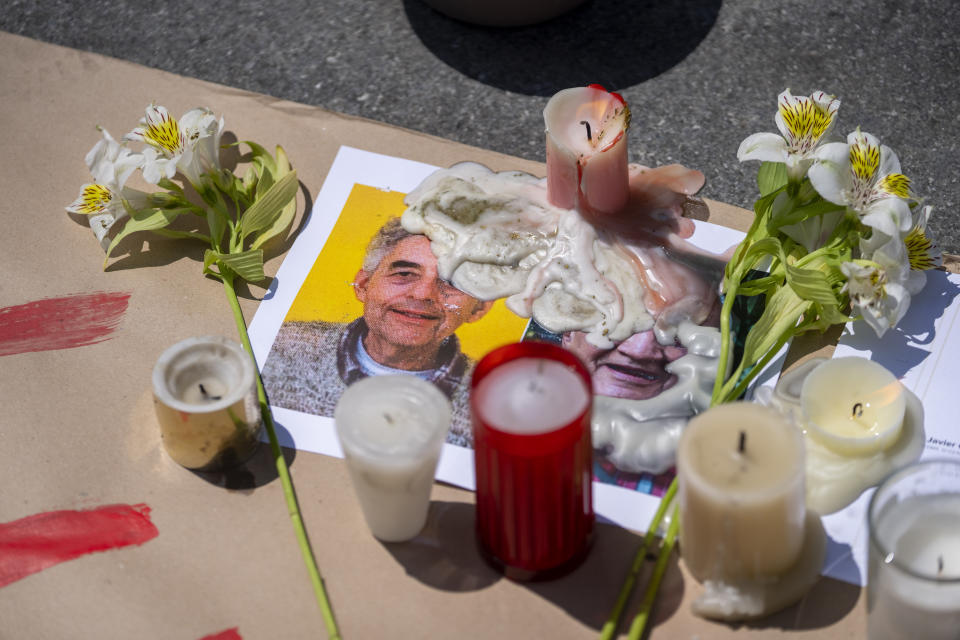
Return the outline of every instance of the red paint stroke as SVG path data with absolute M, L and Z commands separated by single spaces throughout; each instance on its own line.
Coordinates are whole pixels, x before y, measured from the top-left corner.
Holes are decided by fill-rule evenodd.
M 86 511 L 63 510 L 37 514 L 7 523 L 0 524 L 0 588 L 54 565 L 88 554 L 133 545 L 139 545 L 156 537 L 159 531 L 149 518 L 150 508 L 144 504 L 132 505 L 109 505 Z
M 243 640 L 242 637 L 239 633 L 238 628 L 232 628 L 213 634 L 201 638 L 200 640 Z
M 93 344 L 106 340 L 118 325 L 127 308 L 130 293 L 116 292 L 99 292 L 45 299 L 0 309 L 0 356 L 31 352 L 72 348 Z

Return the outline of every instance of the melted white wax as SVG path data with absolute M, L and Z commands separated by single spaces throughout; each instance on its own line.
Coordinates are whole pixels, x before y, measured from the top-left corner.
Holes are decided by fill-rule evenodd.
M 477 163 L 461 163 L 433 174 L 407 196 L 402 222 L 407 231 L 428 235 L 437 258 L 439 275 L 470 295 L 487 300 L 505 297 L 508 308 L 522 317 L 534 317 L 543 327 L 558 334 L 579 329 L 593 345 L 606 349 L 634 334 L 653 328 L 660 344 L 673 345 L 681 322 L 703 323 L 717 296 L 714 286 L 668 255 L 668 251 L 703 254 L 683 240 L 692 233 L 692 221 L 682 218 L 683 194 L 697 191 L 703 175 L 682 168 L 668 167 L 653 170 L 631 165 L 631 202 L 621 216 L 588 220 L 580 212 L 552 206 L 547 199 L 546 181 L 521 172 L 494 172 Z
M 674 464 L 679 437 L 689 417 L 708 408 L 720 350 L 720 331 L 702 325 L 716 302 L 716 284 L 682 263 L 706 255 L 685 241 L 693 232 L 693 222 L 682 217 L 682 201 L 701 187 L 703 175 L 675 165 L 652 170 L 630 165 L 630 202 L 621 214 L 588 220 L 578 211 L 554 207 L 547 199 L 546 181 L 521 172 L 496 173 L 477 163 L 461 163 L 434 173 L 406 197 L 402 224 L 408 231 L 427 235 L 438 261 L 439 275 L 481 300 L 504 298 L 509 309 L 523 317 L 534 317 L 540 325 L 553 332 L 584 331 L 593 345 L 607 349 L 637 333 L 653 328 L 659 343 L 672 346 L 678 340 L 689 352 L 666 367 L 679 378 L 671 388 L 648 400 L 632 400 L 600 396 L 595 401 L 592 422 L 593 441 L 619 469 L 631 472 L 664 472 Z

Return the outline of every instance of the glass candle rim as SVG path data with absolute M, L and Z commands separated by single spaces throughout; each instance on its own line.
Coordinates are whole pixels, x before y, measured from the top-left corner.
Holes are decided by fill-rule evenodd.
M 874 453 L 888 449 L 900 438 L 903 432 L 903 424 L 906 419 L 907 402 L 905 395 L 906 389 L 893 373 L 881 364 L 868 358 L 857 356 L 843 356 L 836 358 L 828 358 L 810 370 L 801 385 L 799 400 L 804 426 L 817 440 L 838 453 L 847 452 L 855 454 Z M 897 385 L 901 392 L 898 397 L 902 406 L 902 411 L 898 425 L 879 432 L 862 437 L 838 435 L 822 428 L 818 422 L 810 416 L 805 399 L 808 395 L 811 381 L 818 382 L 818 372 L 822 372 L 824 366 L 831 367 L 833 363 L 849 363 L 852 362 L 863 362 L 868 367 L 872 367 L 878 375 L 888 374 L 891 384 Z
M 918 572 L 898 561 L 896 554 L 878 539 L 876 528 L 873 523 L 874 517 L 874 510 L 878 503 L 878 495 L 895 482 L 928 468 L 943 466 L 954 467 L 960 473 L 960 462 L 943 458 L 937 458 L 917 462 L 897 470 L 888 475 L 876 488 L 870 498 L 867 510 L 867 522 L 870 545 L 875 547 L 880 553 L 882 563 L 923 582 L 947 585 L 960 585 L 960 576 L 947 578 L 938 578 L 925 573 Z M 885 560 L 890 554 L 894 554 L 892 560 L 888 562 Z M 941 493 L 932 495 L 954 495 Z
M 580 422 L 592 411 L 593 389 L 589 371 L 581 359 L 571 351 L 551 342 L 540 340 L 526 340 L 500 346 L 487 353 L 477 364 L 471 377 L 469 399 L 471 410 L 483 424 L 485 428 L 500 437 L 525 439 L 528 443 L 537 438 L 546 439 Z M 561 363 L 571 368 L 584 384 L 588 399 L 585 408 L 570 420 L 550 430 L 533 433 L 519 433 L 498 428 L 486 420 L 480 419 L 479 411 L 475 407 L 475 390 L 481 381 L 500 366 L 524 358 L 539 358 Z
M 771 498 L 793 489 L 798 481 L 804 493 L 806 489 L 806 446 L 801 432 L 778 413 L 768 407 L 747 401 L 737 401 L 717 405 L 692 417 L 685 428 L 678 444 L 677 457 L 679 463 L 680 451 L 689 441 L 689 434 L 694 426 L 694 420 L 712 410 L 729 411 L 733 407 L 748 407 L 749 412 L 758 408 L 776 418 L 795 441 L 799 452 L 795 475 L 785 475 L 782 481 L 773 486 L 765 484 L 758 488 L 742 489 L 733 495 L 727 490 L 719 489 L 698 471 L 686 467 L 684 475 L 693 481 L 698 490 L 717 499 L 720 503 L 727 503 L 737 496 L 759 499 Z M 677 476 L 681 476 L 678 469 Z M 697 425 L 697 429 L 703 429 Z
M 404 374 L 384 374 L 362 378 L 347 387 L 341 395 L 334 410 L 334 431 L 344 453 L 350 455 L 361 454 L 365 459 L 374 460 L 379 464 L 402 466 L 421 460 L 425 454 L 443 445 L 450 427 L 452 416 L 452 405 L 449 399 L 435 384 L 414 375 Z M 358 396 L 357 401 L 361 402 L 370 397 L 364 393 L 371 391 L 365 387 L 392 384 L 398 386 L 405 386 L 408 399 L 418 392 L 423 402 L 432 404 L 435 411 L 427 412 L 425 419 L 429 419 L 435 428 L 431 429 L 430 436 L 416 452 L 407 451 L 402 455 L 383 451 L 371 446 L 350 429 L 343 430 L 338 426 L 344 423 L 340 408 L 350 405 L 343 402 L 345 397 L 348 404 L 355 401 L 354 396 Z
M 152 372 L 153 393 L 158 400 L 178 411 L 193 414 L 213 413 L 229 408 L 238 402 L 243 401 L 256 382 L 252 358 L 240 344 L 234 340 L 221 336 L 207 335 L 186 338 L 166 348 L 157 359 Z M 166 370 L 175 362 L 176 358 L 193 346 L 213 346 L 225 348 L 233 355 L 240 364 L 240 382 L 218 400 L 201 405 L 182 401 L 172 393 L 167 383 Z

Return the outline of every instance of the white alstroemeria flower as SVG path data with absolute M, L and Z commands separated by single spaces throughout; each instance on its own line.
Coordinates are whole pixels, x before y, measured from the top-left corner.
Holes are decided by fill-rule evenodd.
M 108 233 L 114 224 L 128 215 L 124 202 L 134 210 L 139 210 L 149 206 L 149 194 L 132 188 L 126 187 L 117 188 L 108 184 L 98 183 L 89 183 L 82 186 L 78 198 L 66 207 L 66 211 L 89 216 L 89 223 L 90 227 L 101 246 L 106 251 L 110 243 Z
M 144 159 L 142 154 L 132 152 L 123 144 L 116 141 L 106 129 L 100 128 L 103 137 L 91 149 L 85 157 L 85 161 L 95 181 L 82 186 L 78 198 L 66 207 L 66 211 L 88 216 L 88 224 L 104 250 L 108 248 L 110 241 L 108 233 L 114 224 L 128 215 L 124 202 L 133 209 L 142 209 L 148 205 L 149 194 L 124 186 L 127 180 L 134 171 L 142 166 Z
M 926 235 L 926 228 L 932 209 L 930 205 L 919 207 L 913 212 L 913 225 L 902 241 L 903 260 L 905 265 L 904 285 L 911 294 L 916 294 L 925 286 L 927 278 L 926 271 L 938 267 L 942 262 L 942 254 L 940 250 Z
M 879 338 L 889 329 L 894 327 L 906 313 L 910 303 L 911 295 L 907 288 L 898 282 L 889 280 L 890 274 L 878 264 L 867 261 L 841 263 L 841 270 L 848 279 L 842 290 L 849 294 L 852 307 L 875 332 Z
M 85 162 L 93 177 L 96 182 L 117 186 L 123 185 L 132 173 L 143 165 L 144 159 L 142 154 L 133 152 L 123 144 L 116 141 L 105 128 L 97 127 L 102 134 L 102 139 L 94 145 L 85 157 Z
M 849 207 L 858 213 L 862 222 L 881 234 L 876 243 L 881 244 L 890 238 L 896 238 L 910 230 L 911 216 L 907 200 L 910 196 L 909 180 L 901 171 L 898 157 L 890 148 L 880 144 L 875 137 L 858 129 L 849 135 L 846 143 L 832 143 L 824 145 L 815 153 L 816 162 L 809 170 L 808 175 L 813 186 L 822 197 L 831 202 Z
M 185 113 L 179 121 L 172 117 L 163 106 L 151 105 L 146 108 L 146 115 L 141 121 L 141 125 L 125 136 L 124 140 L 139 140 L 148 144 L 143 152 L 145 160 L 143 170 L 144 179 L 155 185 L 163 178 L 172 179 L 179 170 L 194 187 L 200 185 L 202 176 L 210 171 L 220 171 L 219 152 L 220 140 L 224 124 L 222 118 L 218 121 L 210 110 L 203 108 L 195 108 Z
M 785 163 L 791 180 L 797 181 L 802 177 L 812 162 L 814 152 L 833 128 L 841 100 L 817 90 L 811 96 L 793 96 L 788 88 L 778 96 L 778 111 L 774 119 L 781 134 L 763 132 L 748 136 L 740 145 L 737 154 L 739 161 L 756 160 Z

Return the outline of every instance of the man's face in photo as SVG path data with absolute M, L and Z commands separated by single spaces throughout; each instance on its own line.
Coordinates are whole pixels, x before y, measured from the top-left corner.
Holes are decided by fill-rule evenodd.
M 472 322 L 482 316 L 490 306 L 461 291 L 440 278 L 437 272 L 437 261 L 426 237 L 417 235 L 404 238 L 383 258 L 372 273 L 360 270 L 356 276 L 355 289 L 357 297 L 364 305 L 364 318 L 370 330 L 365 345 L 374 358 L 385 350 L 391 353 L 409 351 L 409 347 L 416 347 L 418 352 L 434 357 L 443 341 L 465 322 Z M 397 362 L 382 362 L 401 369 Z
M 685 355 L 687 349 L 678 345 L 664 346 L 659 344 L 652 329 L 635 334 L 609 349 L 601 349 L 589 343 L 584 332 L 571 332 L 563 335 L 563 345 L 580 356 L 584 360 L 592 374 L 594 392 L 599 395 L 638 400 L 653 398 L 677 383 L 677 376 L 666 371 L 667 364 Z

